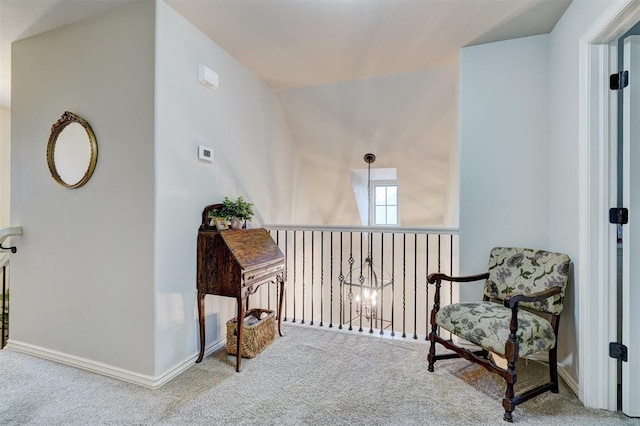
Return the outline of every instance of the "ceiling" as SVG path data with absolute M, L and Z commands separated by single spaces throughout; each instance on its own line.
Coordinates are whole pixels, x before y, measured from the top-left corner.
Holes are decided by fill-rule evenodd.
M 164 0 L 172 7 L 276 90 L 282 90 L 418 71 L 429 68 L 456 65 L 458 49 L 465 46 L 550 32 L 572 0 Z M 10 107 L 10 45 L 14 41 L 85 19 L 103 11 L 135 0 L 0 0 L 0 107 Z
M 570 4 L 570 0 L 337 0 L 320 1 L 262 0 L 245 1 L 229 0 L 165 0 L 168 4 L 275 89 L 287 89 L 417 71 L 432 67 L 456 65 L 459 48 L 466 46 L 550 32 L 559 18 Z

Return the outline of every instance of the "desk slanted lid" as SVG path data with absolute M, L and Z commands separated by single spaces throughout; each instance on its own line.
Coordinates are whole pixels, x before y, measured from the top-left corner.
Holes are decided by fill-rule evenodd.
M 257 229 L 243 229 L 221 230 L 220 235 L 223 239 L 242 269 L 247 270 L 266 264 L 284 260 L 284 256 L 266 229 L 262 228 Z

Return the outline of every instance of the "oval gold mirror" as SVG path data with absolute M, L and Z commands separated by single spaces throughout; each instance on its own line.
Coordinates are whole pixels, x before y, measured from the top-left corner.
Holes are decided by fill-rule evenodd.
M 96 138 L 90 125 L 86 120 L 70 112 L 66 111 L 57 122 L 52 125 L 51 132 L 47 147 L 47 161 L 50 172 L 55 181 L 67 188 L 78 188 L 86 184 L 93 174 L 97 161 L 98 151 Z

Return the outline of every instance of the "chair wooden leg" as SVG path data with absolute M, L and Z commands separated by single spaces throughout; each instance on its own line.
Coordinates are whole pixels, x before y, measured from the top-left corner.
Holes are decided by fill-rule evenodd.
M 514 400 L 515 398 L 514 385 L 517 378 L 515 371 L 515 364 L 514 367 L 514 371 L 509 377 L 505 377 L 506 383 L 505 397 L 503 399 L 503 406 L 505 410 L 504 420 L 508 422 L 513 422 L 512 412 L 514 411 L 516 404 Z M 511 371 L 511 366 L 509 368 Z
M 514 411 L 516 405 L 513 401 L 514 395 L 514 384 L 507 382 L 507 388 L 506 386 L 505 396 L 503 399 L 503 405 L 505 412 L 503 419 L 508 422 L 513 422 L 512 412 Z
M 503 405 L 505 412 L 503 419 L 508 422 L 513 422 L 512 412 L 514 411 L 516 405 L 515 400 L 514 384 L 515 384 L 517 380 L 516 367 L 516 361 L 512 359 L 508 361 L 508 369 L 507 373 L 503 376 L 506 382 L 506 386 L 505 395 L 503 399 Z
M 429 335 L 430 343 L 430 347 L 427 358 L 428 362 L 428 371 L 430 372 L 434 372 L 434 364 L 436 360 L 435 357 L 435 344 L 436 344 L 434 336 L 434 332 L 432 331 Z
M 549 350 L 549 361 L 550 377 L 551 389 L 550 389 L 552 393 L 559 393 L 559 385 L 557 369 L 557 347 L 553 347 L 555 348 Z
M 512 333 L 506 346 L 507 364 L 507 371 L 502 375 L 506 382 L 506 386 L 505 395 L 503 399 L 503 406 L 505 410 L 504 420 L 508 422 L 513 422 L 512 414 L 517 404 L 514 390 L 514 386 L 517 381 L 516 365 L 518 357 L 517 341 Z

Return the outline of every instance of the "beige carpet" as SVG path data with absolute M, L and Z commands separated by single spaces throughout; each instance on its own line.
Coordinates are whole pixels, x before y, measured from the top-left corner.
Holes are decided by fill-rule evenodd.
M 422 425 L 426 424 L 477 425 L 503 425 L 501 399 L 503 387 L 499 378 L 463 360 L 438 361 L 435 373 L 427 373 L 425 344 L 377 338 L 355 333 L 337 333 L 324 328 L 301 326 L 284 326 L 285 336 L 278 339 L 255 359 L 244 360 L 242 373 L 234 373 L 234 359 L 221 352 L 213 354 L 158 390 L 150 390 L 52 362 L 5 350 L 0 351 L 0 425 L 205 425 Z M 526 425 L 601 425 L 640 424 L 640 419 L 629 419 L 620 414 L 584 408 L 573 394 L 563 385 L 560 394 L 544 394 L 517 407 L 514 413 L 515 423 Z M 537 376 L 547 377 L 545 370 L 536 362 L 530 362 L 521 370 L 520 383 L 526 387 Z

